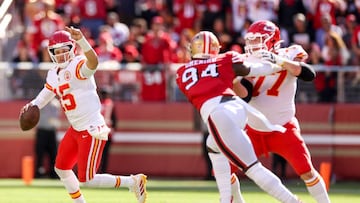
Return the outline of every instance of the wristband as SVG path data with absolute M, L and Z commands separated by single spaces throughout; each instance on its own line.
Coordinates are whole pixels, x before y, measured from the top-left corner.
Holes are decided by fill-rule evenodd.
M 89 43 L 85 38 L 86 37 L 82 37 L 81 39 L 76 41 L 77 43 L 83 51 L 85 53 L 91 50 L 92 48 Z

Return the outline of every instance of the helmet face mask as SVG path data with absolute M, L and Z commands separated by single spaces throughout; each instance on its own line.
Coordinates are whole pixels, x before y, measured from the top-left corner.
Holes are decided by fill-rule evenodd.
M 190 43 L 189 49 L 190 53 L 192 59 L 206 59 L 211 58 L 219 54 L 220 50 L 220 46 L 219 42 L 217 38 L 212 32 L 206 31 L 201 31 L 193 37 Z
M 48 49 L 52 52 L 52 60 L 58 64 L 62 64 L 65 63 L 70 60 L 70 52 L 71 48 L 68 46 L 64 46 L 64 47 Z
M 50 56 L 52 60 L 57 66 L 64 69 L 75 56 L 75 43 L 68 32 L 64 31 L 56 31 L 49 40 L 48 51 Z
M 252 24 L 249 28 L 246 35 L 245 36 L 245 52 L 250 54 L 256 51 L 261 50 L 265 50 L 275 52 L 280 48 L 280 45 L 282 41 L 280 35 L 280 31 L 278 27 L 273 23 L 270 21 L 264 20 L 260 20 L 262 21 L 257 21 Z
M 266 37 L 265 37 L 260 34 L 256 33 L 257 34 L 249 33 L 245 36 L 245 44 L 246 44 L 245 48 L 245 52 L 250 54 L 256 52 L 254 51 L 263 50 L 268 50 L 268 48 L 265 43 Z

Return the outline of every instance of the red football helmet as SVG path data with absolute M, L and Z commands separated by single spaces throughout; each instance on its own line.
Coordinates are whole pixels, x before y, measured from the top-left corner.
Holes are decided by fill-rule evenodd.
M 282 42 L 280 34 L 280 30 L 275 24 L 270 21 L 266 20 L 259 20 L 261 21 L 257 21 L 250 25 L 245 36 L 245 51 L 248 53 L 252 53 L 255 51 L 264 49 L 269 51 L 276 52 L 280 47 L 281 42 Z
M 190 51 L 191 58 L 196 59 L 207 59 L 212 57 L 218 54 L 220 50 L 220 46 L 221 47 L 217 38 L 212 32 L 206 31 L 201 31 L 193 37 L 190 43 L 189 51 Z
M 49 40 L 48 49 L 49 54 L 53 62 L 56 63 L 59 67 L 63 68 L 67 66 L 71 59 L 75 58 L 75 50 L 76 46 L 75 42 L 71 37 L 70 33 L 69 33 L 65 31 L 56 31 L 51 37 Z

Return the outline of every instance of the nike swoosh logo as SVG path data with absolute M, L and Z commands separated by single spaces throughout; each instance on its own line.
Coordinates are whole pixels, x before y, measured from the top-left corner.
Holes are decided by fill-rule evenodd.
M 82 138 L 84 138 L 88 137 L 88 135 L 82 135 Z

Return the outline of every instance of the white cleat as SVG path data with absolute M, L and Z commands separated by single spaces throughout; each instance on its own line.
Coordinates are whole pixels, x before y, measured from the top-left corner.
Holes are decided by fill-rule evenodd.
M 131 175 L 134 181 L 134 185 L 130 187 L 130 191 L 135 193 L 135 195 L 138 201 L 138 203 L 145 203 L 147 198 L 146 184 L 147 182 L 147 176 L 143 174 L 139 174 L 135 175 Z

